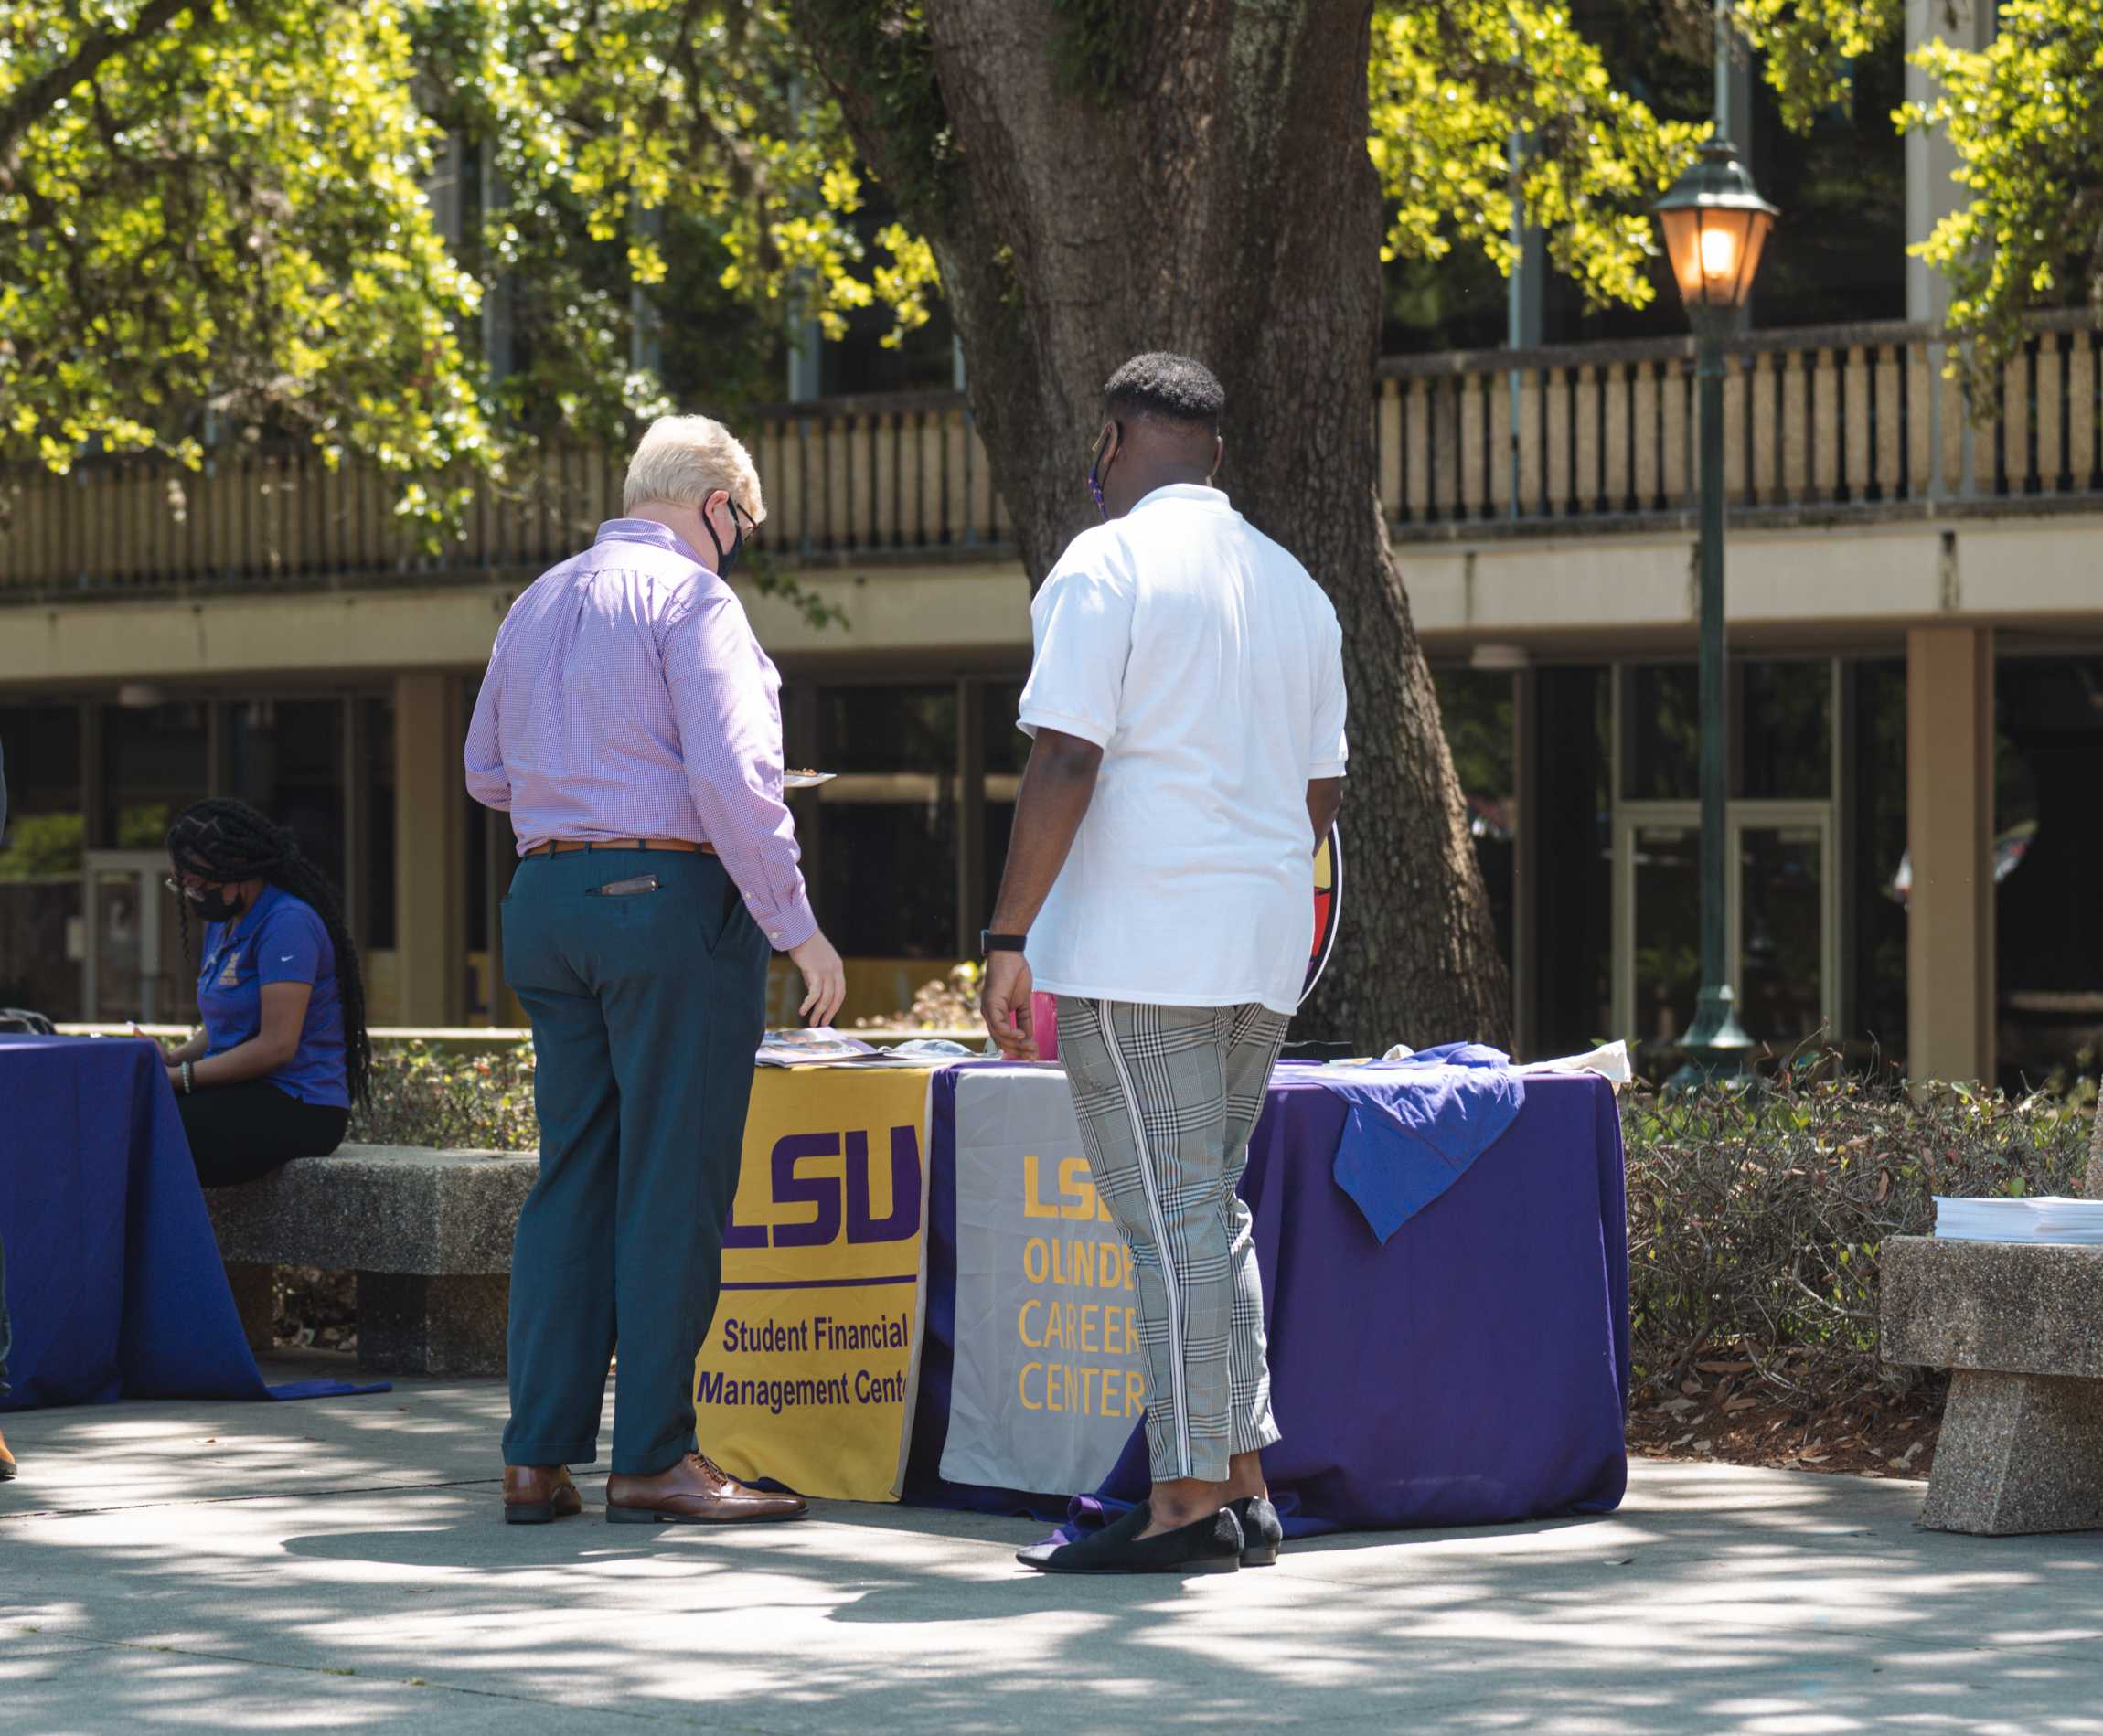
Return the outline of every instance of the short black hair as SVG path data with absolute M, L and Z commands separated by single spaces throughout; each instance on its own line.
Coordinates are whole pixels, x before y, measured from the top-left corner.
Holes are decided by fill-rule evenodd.
M 1225 394 L 1216 376 L 1203 364 L 1190 357 L 1168 352 L 1150 352 L 1132 357 L 1111 375 L 1104 389 L 1106 405 L 1112 416 L 1146 415 L 1203 428 L 1216 433 L 1225 407 Z

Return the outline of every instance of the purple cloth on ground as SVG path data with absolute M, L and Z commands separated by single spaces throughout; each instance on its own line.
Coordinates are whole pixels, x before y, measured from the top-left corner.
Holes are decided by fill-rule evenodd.
M 1503 1138 L 1383 1246 L 1368 1237 L 1358 1207 L 1332 1181 L 1335 1151 L 1348 1134 L 1348 1105 L 1306 1070 L 1286 1066 L 1273 1081 L 1241 1192 L 1253 1207 L 1280 1440 L 1263 1459 L 1288 1536 L 1350 1529 L 1502 1523 L 1557 1514 L 1610 1512 L 1625 1494 L 1629 1355 L 1623 1147 L 1611 1086 L 1591 1075 L 1537 1077 Z M 1064 1494 L 974 1488 L 944 1483 L 937 1473 L 946 1435 L 955 1325 L 955 1072 L 937 1076 L 931 1149 L 927 1316 L 906 1500 L 1058 1518 L 1071 1510 Z M 1137 1428 L 1101 1490 L 1070 1503 L 1076 1522 L 1126 1507 L 1148 1486 L 1144 1427 Z
M 1345 1135 L 1338 1143 L 1333 1178 L 1358 1205 L 1376 1237 L 1384 1244 L 1404 1222 L 1442 1195 L 1507 1129 L 1523 1106 L 1525 1087 L 1503 1052 L 1478 1044 L 1454 1044 L 1340 1072 L 1326 1072 L 1318 1082 L 1350 1105 Z M 1409 1079 L 1412 1089 L 1395 1092 L 1389 1084 L 1396 1076 Z
M 268 1387 L 248 1346 L 157 1048 L 145 1039 L 0 1037 L 0 1230 L 15 1337 L 0 1411 L 133 1398 L 293 1399 L 388 1390 L 388 1383 L 356 1385 L 326 1379 Z

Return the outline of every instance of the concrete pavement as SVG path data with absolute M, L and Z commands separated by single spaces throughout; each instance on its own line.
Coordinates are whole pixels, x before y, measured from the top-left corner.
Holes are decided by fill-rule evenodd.
M 1043 1530 L 1030 1522 L 830 1503 L 802 1525 L 745 1532 L 605 1527 L 597 1476 L 582 1476 L 587 1515 L 550 1528 L 505 1528 L 496 1516 L 501 1386 L 403 1380 L 390 1395 L 281 1405 L 146 1403 L 13 1415 L 5 1423 L 26 1475 L 0 1490 L 0 1730 L 15 1736 L 187 1729 L 436 1732 L 436 1736 L 615 1731 L 650 1723 L 777 1736 L 808 1731 L 1087 1732 L 1278 1723 L 1342 1730 L 1594 1731 L 2103 1731 L 2103 1534 L 1987 1540 L 1919 1532 L 1920 1485 L 1638 1461 L 1628 1503 L 1615 1516 L 1479 1529 L 1349 1537 L 1293 1545 L 1277 1569 L 1188 1581 L 1044 1579 L 1016 1568 L 1010 1552 Z

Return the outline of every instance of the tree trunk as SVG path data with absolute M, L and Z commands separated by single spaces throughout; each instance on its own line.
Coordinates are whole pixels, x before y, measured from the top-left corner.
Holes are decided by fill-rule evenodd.
M 1133 353 L 1163 348 L 1197 356 L 1218 372 L 1229 396 L 1222 485 L 1253 522 L 1296 553 L 1333 600 L 1343 625 L 1351 710 L 1345 925 L 1327 978 L 1295 1034 L 1336 1036 L 1361 1047 L 1508 1038 L 1511 996 L 1437 707 L 1376 499 L 1372 378 L 1381 326 L 1381 208 L 1366 139 L 1369 0 L 1189 0 L 1176 6 L 1131 5 L 1127 0 L 924 0 L 915 12 L 899 0 L 801 0 L 801 28 L 869 162 L 934 249 L 966 356 L 968 398 L 1034 585 L 1094 512 L 1083 485 L 1105 378 Z

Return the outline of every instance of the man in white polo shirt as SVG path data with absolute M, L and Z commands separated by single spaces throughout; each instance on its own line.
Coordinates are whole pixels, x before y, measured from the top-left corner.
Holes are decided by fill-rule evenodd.
M 1031 987 L 1058 995 L 1059 1041 L 1095 1182 L 1132 1252 L 1149 1385 L 1150 1497 L 1127 1517 L 1077 1543 L 1023 1550 L 1024 1564 L 1052 1571 L 1198 1571 L 1275 1561 L 1281 1535 L 1263 1482 L 1259 1450 L 1279 1438 L 1270 1410 L 1261 1291 L 1248 1210 L 1236 1193 L 1252 1130 L 1301 988 L 1312 936 L 1311 853 L 1340 805 L 1346 755 L 1340 632 L 1330 602 L 1292 555 L 1247 524 L 1211 481 L 1220 461 L 1223 391 L 1208 368 L 1184 357 L 1136 357 L 1111 378 L 1088 483 L 1106 522 L 1073 540 L 1032 609 L 1036 655 L 1019 720 L 1034 738 L 987 948 L 983 1009 L 993 1038 L 1009 1058 L 1034 1059 Z

